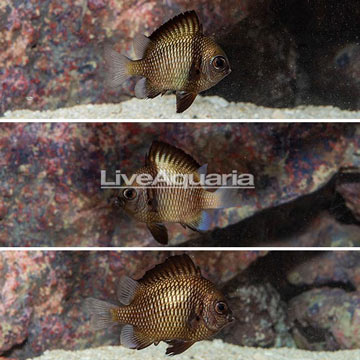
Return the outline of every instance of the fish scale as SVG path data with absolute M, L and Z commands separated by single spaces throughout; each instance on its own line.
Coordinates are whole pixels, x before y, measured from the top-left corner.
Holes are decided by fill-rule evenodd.
M 158 221 L 176 222 L 181 221 L 185 223 L 197 216 L 199 212 L 202 208 L 212 208 L 217 206 L 217 199 L 215 198 L 213 193 L 205 191 L 203 188 L 195 188 L 190 186 L 189 188 L 176 187 L 172 188 L 164 188 L 161 186 L 167 186 L 167 183 L 159 183 L 154 191 L 156 195 L 158 204 L 157 212 L 148 212 L 145 208 L 137 214 L 138 219 L 145 222 L 149 221 L 160 222 Z M 180 172 L 171 171 L 170 164 L 168 168 L 151 166 L 142 168 L 136 172 L 140 174 L 151 174 L 154 178 L 159 171 L 167 175 L 179 174 Z
M 139 72 L 144 76 L 159 90 L 166 90 L 170 89 L 177 90 L 181 90 L 187 87 L 188 83 L 188 74 L 194 55 L 191 51 L 194 40 L 190 35 L 174 43 L 170 42 L 155 48 L 144 60 L 140 60 L 137 70 Z M 192 90 L 196 90 L 195 86 Z
M 154 341 L 170 338 L 180 338 L 188 340 L 200 340 L 209 336 L 209 330 L 201 327 L 195 331 L 189 331 L 187 328 L 187 321 L 194 306 L 200 305 L 204 293 L 214 288 L 212 284 L 207 280 L 203 278 L 182 276 L 176 279 L 167 279 L 146 289 L 146 297 L 140 291 L 138 300 L 137 297 L 132 304 L 126 307 L 116 309 L 115 314 L 117 322 L 132 324 L 140 331 L 146 331 Z M 177 299 L 181 294 L 185 300 L 179 302 Z M 145 312 L 146 305 L 151 308 Z

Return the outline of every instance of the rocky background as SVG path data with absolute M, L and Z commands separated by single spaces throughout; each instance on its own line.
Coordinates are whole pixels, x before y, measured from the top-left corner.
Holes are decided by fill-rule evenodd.
M 204 276 L 216 283 L 225 293 L 238 321 L 221 331 L 216 337 L 228 343 L 245 346 L 264 347 L 297 347 L 302 349 L 317 350 L 355 349 L 360 347 L 360 319 L 359 314 L 360 292 L 360 252 L 354 252 L 252 252 L 248 251 L 226 252 L 199 252 L 190 251 L 189 254 L 200 267 Z M 24 359 L 38 355 L 49 349 L 72 350 L 119 344 L 119 327 L 95 332 L 90 327 L 89 315 L 84 313 L 83 306 L 84 298 L 91 296 L 116 302 L 116 290 L 119 279 L 124 273 L 139 280 L 147 269 L 163 261 L 168 256 L 178 252 L 102 252 L 21 251 L 0 253 L 0 356 L 10 359 Z
M 195 8 L 204 26 L 206 33 L 215 37 L 229 56 L 233 71 L 230 75 L 207 93 L 219 95 L 229 100 L 248 102 L 271 107 L 290 107 L 301 104 L 331 104 L 346 109 L 360 109 L 360 45 L 358 40 L 360 7 L 357 0 L 338 1 L 334 0 L 202 0 L 198 1 L 182 0 L 117 1 L 103 0 L 49 0 L 41 1 L 31 0 L 26 2 L 1 2 L 0 10 L 0 114 L 8 110 L 23 109 L 42 110 L 73 106 L 77 104 L 89 104 L 118 102 L 133 96 L 134 80 L 129 80 L 118 92 L 108 92 L 103 85 L 104 72 L 102 54 L 104 43 L 112 43 L 118 51 L 132 55 L 132 40 L 137 33 L 149 34 L 167 20 L 180 12 Z
M 129 175 L 143 165 L 145 156 L 153 140 L 166 141 L 188 152 L 201 164 L 208 163 L 208 172 L 229 173 L 234 169 L 241 173 L 252 173 L 255 178 L 255 190 L 240 190 L 239 197 L 242 207 L 213 211 L 212 231 L 202 234 L 184 229 L 178 224 L 168 224 L 170 245 L 223 246 L 255 246 L 259 245 L 280 246 L 352 246 L 360 244 L 359 225 L 359 206 L 360 126 L 355 124 L 317 123 L 282 124 L 250 123 L 241 124 L 173 123 L 87 123 L 13 123 L 0 125 L 0 246 L 158 246 L 144 225 L 127 216 L 125 212 L 112 206 L 116 191 L 100 189 L 100 169 L 106 169 L 111 176 L 118 169 Z

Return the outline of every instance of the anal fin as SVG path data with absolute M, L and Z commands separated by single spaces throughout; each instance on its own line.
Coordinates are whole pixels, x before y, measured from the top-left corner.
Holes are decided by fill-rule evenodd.
M 162 224 L 154 223 L 148 223 L 147 226 L 152 235 L 153 235 L 154 239 L 160 243 L 165 245 L 168 244 L 168 235 L 166 227 Z
M 176 111 L 177 113 L 181 113 L 185 111 L 185 110 L 189 108 L 195 99 L 197 95 L 197 93 L 183 92 L 177 91 L 176 94 L 176 105 L 177 109 Z
M 135 88 L 135 95 L 136 97 L 141 99 L 148 98 L 153 98 L 159 95 L 159 94 L 163 91 L 158 89 L 151 84 L 147 78 L 143 77 L 136 83 Z
M 210 230 L 209 229 L 211 224 L 211 217 L 207 211 L 204 210 L 200 212 L 198 216 L 191 221 L 186 223 L 182 223 L 182 225 L 187 227 L 194 231 L 200 231 L 198 232 Z
M 144 335 L 135 329 L 133 325 L 127 325 L 123 326 L 121 333 L 120 341 L 123 346 L 127 348 L 140 350 L 145 348 L 149 346 L 153 343 L 153 339 L 149 339 Z
M 192 346 L 195 343 L 192 341 L 172 340 L 171 341 L 167 341 L 167 342 L 170 346 L 166 349 L 166 355 L 173 356 L 182 353 Z

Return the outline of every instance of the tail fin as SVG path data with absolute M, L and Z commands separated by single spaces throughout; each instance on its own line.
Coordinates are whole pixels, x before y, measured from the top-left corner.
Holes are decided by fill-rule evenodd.
M 238 193 L 239 189 L 237 188 L 230 188 L 226 186 L 230 186 L 230 183 L 225 186 L 221 187 L 215 191 L 214 195 L 217 199 L 216 204 L 217 204 L 216 208 L 226 208 L 237 207 L 241 206 L 240 202 L 240 198 Z
M 111 310 L 116 310 L 117 306 L 98 299 L 92 298 L 85 299 L 84 308 L 87 313 L 91 315 L 91 325 L 94 330 L 99 330 L 107 328 L 117 324 L 113 317 Z
M 128 66 L 131 61 L 130 59 L 112 49 L 111 45 L 106 45 L 104 48 L 104 56 L 105 64 L 107 71 L 105 81 L 106 86 L 112 89 L 116 89 L 131 76 L 128 69 Z

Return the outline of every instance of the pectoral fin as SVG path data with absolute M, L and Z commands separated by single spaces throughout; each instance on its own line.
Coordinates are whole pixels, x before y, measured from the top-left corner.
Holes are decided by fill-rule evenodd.
M 147 202 L 149 209 L 150 212 L 158 212 L 158 203 L 155 191 L 153 190 L 155 189 L 148 188 L 147 191 Z
M 195 342 L 190 341 L 186 342 L 181 340 L 170 340 L 172 341 L 167 341 L 167 344 L 171 345 L 166 349 L 166 355 L 173 356 L 182 353 L 192 346 Z
M 200 307 L 196 307 L 198 308 L 193 308 L 189 317 L 188 322 L 188 326 L 192 329 L 196 329 L 199 325 L 202 320 L 202 308 Z
M 156 223 L 148 223 L 147 226 L 152 235 L 153 235 L 154 239 L 160 243 L 165 245 L 168 244 L 168 235 L 166 227 L 162 224 Z
M 191 106 L 197 95 L 197 93 L 181 92 L 177 91 L 179 92 L 176 92 L 176 102 L 177 108 L 176 112 L 178 113 L 182 113 L 183 112 Z

